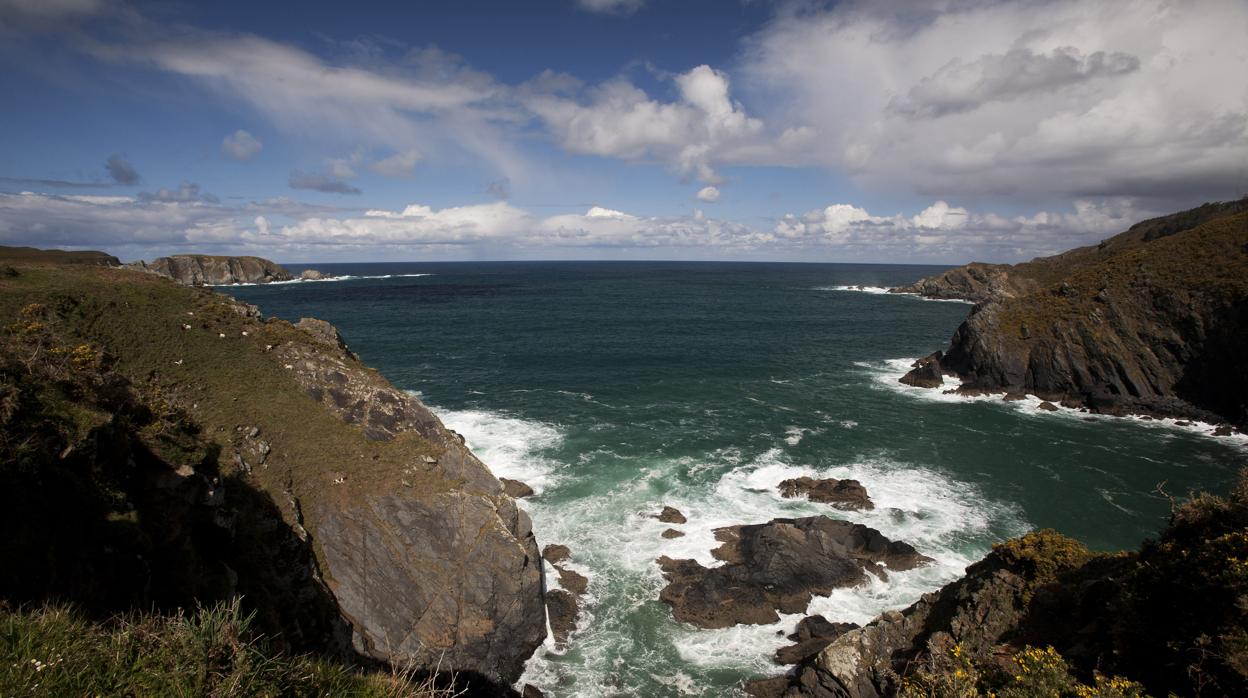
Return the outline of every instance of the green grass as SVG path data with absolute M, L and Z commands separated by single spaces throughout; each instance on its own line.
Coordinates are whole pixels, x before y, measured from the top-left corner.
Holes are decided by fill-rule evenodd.
M 220 698 L 263 696 L 337 696 L 367 698 L 448 698 L 457 694 L 400 672 L 371 672 L 351 669 L 311 656 L 289 656 L 271 652 L 265 640 L 252 632 L 252 617 L 241 612 L 237 601 L 179 615 L 129 614 L 99 624 L 85 619 L 69 607 L 52 605 L 14 610 L 0 610 L 0 696 L 165 696 L 176 697 L 209 696 Z

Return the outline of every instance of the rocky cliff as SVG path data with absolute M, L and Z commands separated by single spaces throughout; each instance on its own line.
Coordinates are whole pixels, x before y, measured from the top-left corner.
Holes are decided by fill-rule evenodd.
M 1248 471 L 1226 499 L 1201 495 L 1175 512 L 1168 530 L 1135 553 L 1093 554 L 1074 541 L 1052 532 L 1038 532 L 1001 544 L 960 578 L 902 611 L 887 612 L 863 628 L 848 630 L 785 677 L 759 681 L 746 687 L 752 695 L 791 698 L 876 698 L 882 696 L 1098 695 L 1103 696 L 1180 695 L 1248 695 L 1248 555 Z
M 182 284 L 190 286 L 205 286 L 247 283 L 264 283 L 293 280 L 292 275 L 285 269 L 272 261 L 257 257 L 245 256 L 175 255 L 156 259 L 150 262 L 138 261 L 125 266 L 169 277 Z
M 0 278 L 0 317 L 5 318 L 0 355 L 0 523 L 7 533 L 0 542 L 0 600 L 15 603 L 59 598 L 102 615 L 132 608 L 176 609 L 240 595 L 263 631 L 289 650 L 331 653 L 352 662 L 458 673 L 477 690 L 510 685 L 546 634 L 543 572 L 531 523 L 490 472 L 425 406 L 358 361 L 331 325 L 310 319 L 295 325 L 263 317 L 257 309 L 211 292 L 124 269 L 24 265 L 14 260 L 13 274 Z
M 1098 245 L 1010 267 L 970 265 L 906 288 L 935 297 L 960 297 L 978 302 L 938 362 L 942 372 L 962 378 L 962 391 L 1030 393 L 1049 400 L 1106 412 L 1134 412 L 1248 424 L 1248 367 L 1237 357 L 1248 340 L 1248 200 L 1212 205 L 1144 222 Z M 932 383 L 932 375 L 914 375 L 910 382 Z

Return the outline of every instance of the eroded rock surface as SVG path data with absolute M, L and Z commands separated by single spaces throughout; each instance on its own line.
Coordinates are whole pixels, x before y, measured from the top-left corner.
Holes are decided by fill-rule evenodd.
M 655 516 L 660 522 L 672 524 L 683 524 L 687 522 L 686 516 L 676 508 L 669 506 L 664 506 L 660 513 Z
M 833 589 L 863 583 L 865 571 L 884 577 L 885 569 L 906 570 L 930 561 L 907 543 L 891 541 L 875 530 L 858 524 L 818 516 L 796 519 L 776 519 L 764 524 L 733 526 L 715 530 L 715 536 L 723 544 L 711 553 L 728 564 L 708 569 L 694 560 L 676 560 L 663 556 L 658 561 L 668 583 L 659 598 L 671 606 L 676 619 L 706 628 L 725 628 L 739 623 L 762 624 L 778 621 L 778 613 L 802 613 L 815 595 L 828 595 Z
M 817 479 L 805 476 L 782 481 L 779 485 L 779 490 L 782 496 L 788 498 L 806 497 L 813 502 L 830 504 L 839 509 L 850 510 L 873 510 L 874 506 L 865 487 L 856 480 L 850 479 L 840 480 L 831 478 Z
M 527 484 L 517 480 L 506 478 L 499 478 L 506 494 L 511 497 L 516 499 L 529 497 L 535 494 L 534 490 Z
M 246 283 L 268 283 L 276 281 L 287 281 L 293 278 L 289 272 L 279 265 L 269 260 L 257 257 L 246 256 L 176 255 L 154 259 L 150 262 L 138 261 L 125 266 L 131 268 L 168 277 L 182 284 L 190 286 L 223 285 Z

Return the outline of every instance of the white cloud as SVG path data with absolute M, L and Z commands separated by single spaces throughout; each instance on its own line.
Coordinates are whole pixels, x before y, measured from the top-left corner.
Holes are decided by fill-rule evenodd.
M 738 77 L 752 103 L 764 106 L 757 114 L 774 127 L 808 127 L 819 132 L 805 151 L 814 163 L 853 174 L 860 184 L 878 191 L 906 189 L 938 197 L 991 196 L 1023 204 L 1061 197 L 1171 197 L 1181 202 L 1238 197 L 1248 170 L 1248 40 L 1248 5 L 1239 0 L 1200 0 L 1178 3 L 1161 0 L 1053 0 L 1045 2 L 887 3 L 850 1 L 828 9 L 785 12 L 749 41 Z
M 263 143 L 246 130 L 239 129 L 224 138 L 222 144 L 222 152 L 227 156 L 239 162 L 249 162 L 263 150 Z
M 673 78 L 680 95 L 679 101 L 660 102 L 624 79 L 616 79 L 589 89 L 582 100 L 563 95 L 567 85 L 559 83 L 560 91 L 532 91 L 523 99 L 526 106 L 539 116 L 564 149 L 573 152 L 632 160 L 655 160 L 670 167 L 682 176 L 694 177 L 711 186 L 723 182 L 715 170 L 716 165 L 783 160 L 781 151 L 799 149 L 810 133 L 797 128 L 773 137 L 766 133 L 763 121 L 748 115 L 741 104 L 731 99 L 728 75 L 703 64 Z
M 697 192 L 696 197 L 699 201 L 710 203 L 713 203 L 718 201 L 720 197 L 720 190 L 714 186 L 706 186 Z
M 1016 261 L 1096 242 L 1152 214 L 1126 199 L 1080 201 L 1070 212 L 1044 212 L 1008 218 L 936 202 L 915 214 L 878 215 L 858 206 L 842 203 L 781 219 L 769 230 L 709 217 L 697 209 L 687 216 L 652 217 L 597 205 L 583 212 L 540 217 L 503 201 L 442 208 L 415 203 L 400 210 L 375 209 L 363 211 L 304 204 L 284 198 L 231 207 L 206 199 L 188 186 L 165 197 L 61 196 L 34 193 L 0 194 L 0 244 L 102 248 L 127 258 L 183 251 L 260 254 L 271 258 L 323 260 L 341 256 L 381 259 L 402 255 L 458 259 L 489 258 L 611 257 L 620 251 L 658 258 L 761 258 L 842 261 Z

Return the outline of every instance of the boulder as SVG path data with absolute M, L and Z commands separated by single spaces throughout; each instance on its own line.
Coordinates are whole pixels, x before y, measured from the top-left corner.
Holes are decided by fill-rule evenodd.
M 1050 402 L 1046 401 L 1042 401 L 1037 407 L 1038 410 L 1047 411 L 1057 411 L 1059 408 Z
M 661 537 L 665 539 L 672 539 L 686 536 L 684 532 L 675 529 L 669 528 L 661 532 Z
M 938 351 L 913 363 L 912 369 L 900 379 L 901 383 L 917 387 L 928 388 L 935 388 L 943 385 L 942 369 L 940 365 L 941 353 Z
M 797 664 L 816 655 L 840 636 L 860 626 L 853 623 L 835 623 L 828 621 L 821 615 L 814 615 L 805 618 L 799 622 L 795 632 L 787 637 L 797 644 L 781 648 L 776 653 L 774 658 L 777 664 Z
M 299 278 L 305 281 L 314 281 L 334 278 L 334 275 L 325 273 L 314 269 L 308 269 L 301 272 Z
M 533 489 L 525 483 L 515 480 L 507 478 L 499 478 L 506 494 L 514 499 L 524 498 L 531 496 L 535 493 Z
M 664 506 L 660 513 L 655 516 L 660 522 L 672 524 L 683 524 L 687 522 L 687 518 L 678 510 L 670 506 Z
M 931 561 L 906 543 L 891 541 L 872 528 L 819 516 L 796 519 L 776 519 L 764 524 L 725 527 L 714 531 L 722 545 L 711 553 L 726 564 L 709 569 L 693 560 L 677 560 L 664 556 L 657 560 L 668 583 L 659 598 L 671 606 L 676 619 L 706 628 L 722 628 L 741 623 L 764 624 L 778 621 L 778 613 L 802 613 L 815 595 L 828 595 L 833 589 L 863 583 L 865 571 L 886 578 L 886 569 L 906 570 Z
M 556 564 L 570 559 L 570 550 L 568 546 L 557 544 L 548 544 L 542 550 L 541 554 L 543 559 L 552 564 Z
M 870 510 L 875 507 L 868 495 L 867 491 L 857 480 L 817 479 L 804 476 L 782 481 L 779 485 L 781 496 L 788 498 L 807 497 L 811 502 L 828 503 L 839 509 L 850 510 Z

